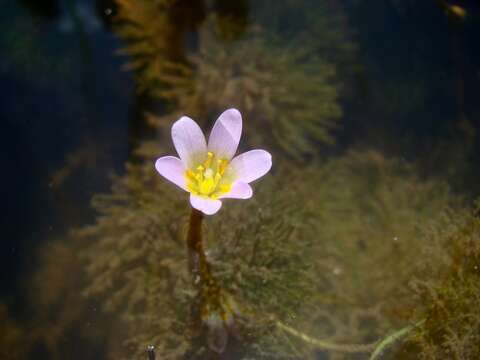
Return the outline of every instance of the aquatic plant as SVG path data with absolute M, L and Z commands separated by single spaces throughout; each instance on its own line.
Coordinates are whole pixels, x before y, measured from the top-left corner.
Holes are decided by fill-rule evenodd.
M 127 175 L 113 179 L 112 193 L 95 196 L 92 204 L 98 213 L 96 223 L 76 231 L 66 244 L 44 249 L 45 261 L 37 275 L 36 288 L 49 283 L 53 290 L 43 289 L 49 304 L 39 306 L 36 317 L 41 320 L 35 334 L 59 334 L 77 329 L 82 334 L 82 341 L 97 344 L 88 348 L 103 348 L 111 358 L 144 358 L 146 345 L 155 345 L 159 358 L 208 358 L 212 349 L 221 349 L 225 330 L 231 339 L 224 352 L 239 358 L 309 358 L 316 349 L 326 352 L 331 359 L 357 359 L 359 353 L 371 352 L 379 339 L 390 340 L 394 334 L 421 318 L 421 304 L 413 302 L 407 285 L 425 260 L 424 248 L 431 245 L 432 237 L 424 237 L 426 224 L 438 222 L 438 229 L 444 229 L 444 222 L 439 221 L 445 208 L 456 205 L 457 200 L 442 180 L 421 177 L 416 166 L 399 159 L 389 159 L 377 151 L 357 149 L 321 164 L 300 168 L 279 160 L 275 174 L 264 180 L 253 198 L 247 202 L 233 202 L 216 216 L 205 219 L 204 252 L 209 271 L 219 295 L 200 294 L 189 269 L 190 258 L 186 249 L 188 205 L 169 184 L 161 180 L 152 168 L 153 158 L 127 166 Z M 234 314 L 234 326 L 225 329 L 218 316 L 207 319 L 218 331 L 212 336 L 199 332 L 198 325 L 192 321 L 209 300 L 220 297 L 221 312 L 210 311 L 206 314 Z M 49 354 L 65 354 L 61 336 L 36 339 L 49 345 Z M 67 273 L 82 273 L 76 266 L 84 268 L 86 279 L 72 282 Z M 95 341 L 90 335 L 92 330 L 81 321 L 87 317 L 96 325 Z M 443 278 L 440 273 L 429 270 L 427 279 Z M 150 152 L 157 154 L 166 151 L 158 146 Z M 100 308 L 94 313 L 90 312 L 92 302 Z M 54 332 L 41 331 L 48 328 L 64 329 Z M 56 269 L 74 267 L 59 274 Z M 77 291 L 83 286 L 85 299 Z M 34 296 L 34 304 L 44 298 Z
M 326 54 L 331 46 L 323 48 L 321 44 L 335 44 L 339 48 L 352 42 L 336 43 L 334 34 L 342 31 L 321 25 L 315 36 L 306 38 L 307 30 L 284 39 L 274 27 L 260 21 L 251 25 L 237 41 L 224 40 L 218 30 L 218 15 L 208 14 L 202 24 L 195 42 L 196 46 L 185 47 L 181 37 L 173 41 L 168 34 L 175 30 L 171 7 L 176 2 L 160 1 L 146 3 L 145 1 L 134 2 L 120 1 L 119 18 L 116 30 L 127 43 L 122 52 L 130 56 L 127 67 L 135 71 L 138 88 L 167 105 L 166 116 L 150 116 L 150 123 L 164 128 L 185 113 L 199 119 L 208 119 L 229 106 L 237 107 L 252 124 L 244 126 L 250 143 L 257 146 L 263 144 L 301 160 L 307 155 L 317 154 L 319 143 L 330 144 L 334 142 L 333 132 L 340 120 L 342 113 L 339 103 L 339 90 L 342 82 L 337 76 L 336 66 Z M 184 49 L 171 51 L 170 46 Z M 180 51 L 182 55 L 171 55 Z
M 94 204 L 101 213 L 96 224 L 81 230 L 78 235 L 88 242 L 88 247 L 82 251 L 90 283 L 85 292 L 86 296 L 104 298 L 104 308 L 120 317 L 128 324 L 129 334 L 124 340 L 127 350 L 123 355 L 127 359 L 134 353 L 140 356 L 148 344 L 156 345 L 158 355 L 163 358 L 185 356 L 194 359 L 207 351 L 204 342 L 194 343 L 185 336 L 193 330 L 189 322 L 191 305 L 195 299 L 195 291 L 188 268 L 188 259 L 185 247 L 185 223 L 188 208 L 180 196 L 156 176 L 150 166 L 129 166 L 129 175 L 116 180 L 113 194 L 97 197 Z M 247 254 L 253 251 L 259 258 L 246 257 L 242 268 L 250 268 L 251 290 L 262 288 L 265 293 L 271 291 L 277 294 L 273 300 L 277 307 L 283 308 L 282 303 L 298 302 L 311 287 L 303 274 L 306 268 L 302 265 L 296 265 L 305 243 L 299 240 L 292 243 L 278 242 L 297 227 L 301 227 L 299 219 L 303 214 L 300 204 L 290 206 L 297 208 L 290 220 L 281 218 L 276 215 L 287 210 L 280 198 L 273 200 L 262 194 L 260 188 L 258 197 L 263 199 L 262 206 L 271 207 L 266 214 L 253 198 L 248 205 L 239 207 L 232 204 L 216 217 L 227 223 L 234 224 L 239 222 L 239 218 L 229 212 L 241 210 L 242 227 L 234 226 L 229 231 L 208 220 L 207 229 L 219 228 L 224 235 L 217 237 L 215 243 L 217 247 L 220 242 L 234 251 L 238 245 Z M 285 271 L 292 282 L 289 286 L 293 293 L 298 292 L 300 298 L 283 300 L 280 295 L 284 290 L 273 278 L 282 279 Z M 220 282 L 237 302 L 244 303 L 234 282 Z M 221 272 L 233 276 L 238 269 L 226 259 Z M 210 262 L 215 251 L 210 235 L 205 250 Z M 277 259 L 270 265 L 264 264 L 264 251 Z M 259 215 L 268 225 L 268 234 L 259 227 Z M 215 278 L 219 278 L 219 272 L 216 259 L 213 269 Z M 285 250 L 286 246 L 298 249 L 290 254 Z M 266 180 L 263 185 L 281 189 Z M 285 266 L 289 262 L 290 268 L 287 272 Z M 271 214 L 274 207 L 279 210 Z M 267 274 L 272 280 L 264 279 Z M 254 244 L 260 240 L 262 245 Z M 266 299 L 271 297 L 263 293 Z M 263 306 L 268 307 L 268 301 Z
M 305 334 L 342 344 L 372 343 L 399 327 L 407 317 L 399 318 L 397 309 L 410 300 L 405 285 L 412 276 L 413 264 L 423 261 L 418 251 L 421 224 L 435 219 L 456 198 L 449 194 L 447 185 L 435 180 L 423 180 L 414 175 L 415 168 L 398 160 L 390 160 L 373 151 L 351 153 L 322 166 L 293 171 L 289 166 L 279 165 L 276 176 L 267 178 L 259 188 L 256 197 L 245 203 L 232 203 L 216 216 L 207 219 L 204 249 L 211 273 L 228 298 L 234 301 L 241 315 L 235 317 L 238 337 L 226 350 L 240 357 L 275 358 L 280 354 L 294 358 L 306 358 L 319 343 L 307 344 L 286 329 L 292 327 Z M 156 176 L 149 161 L 144 164 L 130 165 L 126 176 L 115 179 L 112 193 L 95 197 L 94 205 L 99 213 L 96 223 L 76 232 L 86 246 L 81 252 L 88 278 L 85 296 L 101 299 L 105 310 L 125 322 L 124 357 L 143 356 L 147 344 L 157 345 L 158 357 L 209 357 L 205 340 L 196 340 L 196 327 L 191 322 L 197 291 L 188 270 L 188 258 L 185 244 L 188 207 L 178 194 Z M 339 348 L 328 350 L 332 359 L 349 358 Z M 285 187 L 296 182 L 303 185 L 284 191 Z
M 136 77 L 136 85 L 139 92 L 150 93 L 159 87 L 163 87 L 169 84 L 165 81 L 170 74 L 176 74 L 178 67 L 175 62 L 185 62 L 186 53 L 185 48 L 185 40 L 186 32 L 194 29 L 202 20 L 205 12 L 202 8 L 202 2 L 190 1 L 188 6 L 183 6 L 180 1 L 170 0 L 117 0 L 118 14 L 115 20 L 115 30 L 125 42 L 125 46 L 121 49 L 120 54 L 128 54 L 129 60 L 126 69 L 132 70 Z
M 480 253 L 479 235 L 480 231 L 480 222 L 477 203 L 473 211 L 452 212 L 446 213 L 442 222 L 434 225 L 426 235 L 430 246 L 425 251 L 425 262 L 421 268 L 421 271 L 412 283 L 412 288 L 415 294 L 415 302 L 412 313 L 412 317 L 424 320 L 422 326 L 410 336 L 409 340 L 398 352 L 399 356 L 431 360 L 448 358 L 465 359 L 475 359 L 480 357 L 480 316 L 480 273 L 479 269 Z
M 440 180 L 420 178 L 415 166 L 396 159 L 389 159 L 376 151 L 354 150 L 323 164 L 300 169 L 282 161 L 278 162 L 274 176 L 267 177 L 256 190 L 256 196 L 247 202 L 233 202 L 214 217 L 205 218 L 202 244 L 205 263 L 210 268 L 203 280 L 211 278 L 215 286 L 199 287 L 190 269 L 199 269 L 187 249 L 188 204 L 173 187 L 161 179 L 152 167 L 154 159 L 127 165 L 127 174 L 113 179 L 112 193 L 94 196 L 93 205 L 98 214 L 95 223 L 77 230 L 64 241 L 45 246 L 32 293 L 42 292 L 42 296 L 33 296 L 35 326 L 29 325 L 29 332 L 35 335 L 29 344 L 45 344 L 51 358 L 84 356 L 85 352 L 75 351 L 65 344 L 62 334 L 75 333 L 88 349 L 112 358 L 145 358 L 146 345 L 155 345 L 158 358 L 210 358 L 212 349 L 220 350 L 227 334 L 230 338 L 224 356 L 273 359 L 280 356 L 303 359 L 320 350 L 329 354 L 330 359 L 353 359 L 372 350 L 379 339 L 386 339 L 418 317 L 410 314 L 416 306 L 406 285 L 426 256 L 419 250 L 429 244 L 420 240 L 426 223 L 436 222 L 445 207 L 456 203 L 456 198 Z M 203 318 L 208 329 L 214 329 L 214 333 L 200 331 L 195 321 L 206 307 L 211 316 Z
M 207 215 L 212 215 L 218 211 L 222 205 L 221 198 L 249 199 L 254 192 L 249 184 L 269 171 L 272 165 L 271 155 L 266 150 L 252 150 L 234 157 L 240 140 L 242 129 L 242 117 L 237 109 L 228 109 L 221 114 L 215 123 L 209 136 L 208 145 L 200 128 L 193 120 L 184 115 L 172 125 L 172 138 L 179 157 L 165 156 L 156 160 L 155 167 L 160 174 L 184 190 L 190 193 L 191 206 Z
M 312 54 L 318 54 L 329 63 L 334 64 L 337 70 L 334 82 L 346 85 L 341 87 L 343 95 L 351 91 L 352 77 L 356 75 L 362 70 L 362 66 L 358 61 L 358 45 L 355 39 L 355 29 L 350 25 L 346 10 L 340 2 L 334 1 L 329 2 L 284 0 L 267 0 L 250 2 L 250 16 L 255 25 L 269 34 L 273 34 L 278 42 L 302 44 L 302 51 L 308 51 Z
M 227 198 L 246 199 L 252 197 L 253 191 L 249 183 L 264 175 L 269 171 L 272 165 L 271 155 L 264 150 L 253 150 L 242 154 L 234 158 L 240 140 L 242 129 L 242 117 L 237 109 L 228 109 L 219 116 L 213 127 L 207 143 L 199 126 L 190 118 L 183 116 L 172 125 L 172 138 L 179 157 L 164 156 L 156 160 L 155 168 L 161 175 L 189 193 L 192 210 L 188 229 L 187 244 L 189 252 L 189 269 L 197 289 L 196 301 L 199 305 L 195 311 L 200 314 L 194 321 L 200 322 L 207 327 L 209 349 L 221 354 L 225 350 L 228 337 L 227 330 L 232 333 L 235 317 L 241 315 L 238 305 L 223 289 L 216 281 L 212 274 L 211 267 L 205 254 L 202 231 L 203 214 L 210 215 L 216 214 L 222 205 L 221 199 Z
M 456 206 L 456 197 L 449 192 L 448 185 L 440 180 L 419 178 L 414 165 L 397 159 L 389 159 L 374 150 L 368 151 L 352 151 L 344 157 L 333 159 L 312 174 L 302 172 L 302 178 L 316 183 L 315 190 L 309 184 L 303 197 L 295 195 L 315 216 L 315 222 L 311 227 L 313 241 L 310 250 L 316 258 L 316 281 L 319 286 L 318 293 L 311 305 L 306 307 L 310 321 L 304 321 L 296 326 L 304 332 L 319 338 L 328 337 L 329 341 L 339 344 L 346 343 L 371 343 L 404 326 L 409 319 L 398 310 L 406 303 L 410 303 L 411 296 L 406 285 L 415 273 L 415 265 L 424 261 L 418 250 L 424 246 L 420 241 L 425 224 L 440 218 L 445 207 Z M 330 351 L 330 358 L 335 359 L 351 358 L 340 352 Z
M 287 154 L 301 160 L 304 155 L 317 153 L 318 143 L 334 143 L 332 132 L 340 118 L 342 113 L 338 103 L 338 92 L 333 82 L 335 67 L 317 57 L 305 57 L 302 49 L 293 51 L 289 45 L 277 46 L 268 41 L 266 37 L 252 36 L 233 43 L 223 44 L 209 27 L 201 29 L 198 54 L 191 54 L 190 59 L 193 69 L 185 67 L 181 75 L 169 79 L 172 85 L 165 89 L 157 89 L 157 95 L 177 105 L 171 109 L 177 109 L 201 119 L 210 118 L 228 106 L 233 106 L 239 109 L 246 117 L 245 130 L 249 144 L 256 146 L 263 144 L 278 152 Z M 182 114 L 175 110 L 164 116 L 151 118 L 153 124 L 163 126 Z

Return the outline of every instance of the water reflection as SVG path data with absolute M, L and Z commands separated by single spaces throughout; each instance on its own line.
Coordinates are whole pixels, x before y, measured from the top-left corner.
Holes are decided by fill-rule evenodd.
M 479 66 L 469 58 L 464 30 L 469 17 L 445 0 L 419 5 L 398 1 L 376 2 L 376 14 L 367 1 L 219 1 L 122 0 L 87 2 L 89 11 L 69 6 L 70 40 L 82 46 L 74 51 L 79 66 L 66 65 L 63 75 L 79 72 L 80 95 L 67 101 L 86 118 L 78 127 L 85 135 L 74 150 L 60 152 L 64 163 L 48 174 L 64 227 L 38 245 L 31 277 L 22 280 L 28 302 L 21 318 L 8 303 L 0 303 L 0 358 L 83 359 L 87 358 L 144 359 L 154 345 L 157 358 L 267 358 L 367 359 L 376 347 L 385 359 L 446 358 L 454 351 L 464 358 L 478 358 L 478 295 L 478 218 L 469 210 L 478 191 L 478 172 L 475 167 L 478 107 L 470 100 L 479 83 L 468 76 Z M 196 268 L 187 252 L 188 201 L 156 175 L 152 160 L 169 151 L 169 127 L 183 113 L 209 125 L 223 109 L 238 106 L 245 118 L 245 146 L 265 146 L 275 157 L 275 170 L 265 182 L 254 185 L 255 198 L 243 204 L 231 202 L 219 214 L 205 220 Z M 119 47 L 126 70 L 134 74 L 136 91 L 131 108 L 121 107 L 130 143 L 122 159 L 126 167 L 92 198 L 93 212 L 74 194 L 98 177 L 105 179 L 115 160 L 115 139 L 122 121 L 114 119 L 100 131 L 98 127 L 121 103 L 104 105 L 101 87 L 104 79 L 118 89 L 123 84 L 97 70 L 96 53 L 102 23 L 123 41 Z M 25 53 L 9 51 L 14 68 L 20 70 L 41 43 L 33 31 L 23 38 Z M 42 6 L 22 0 L 22 5 L 48 21 L 62 23 L 62 6 L 53 2 Z M 206 334 L 195 320 L 202 311 Z M 200 290 L 191 272 L 200 274 Z M 32 66 L 37 73 L 49 72 Z

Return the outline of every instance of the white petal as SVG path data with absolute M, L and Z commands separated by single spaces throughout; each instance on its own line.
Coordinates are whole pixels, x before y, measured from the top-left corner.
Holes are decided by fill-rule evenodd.
M 253 193 L 252 189 L 250 185 L 244 182 L 240 181 L 236 181 L 232 186 L 231 191 L 226 194 L 225 194 L 219 197 L 222 198 L 229 198 L 244 199 L 248 199 L 252 197 Z
M 237 110 L 232 108 L 225 111 L 219 116 L 212 129 L 209 139 L 208 146 L 208 150 L 214 153 L 219 158 L 224 158 L 230 160 L 235 155 L 240 140 L 242 129 L 242 118 L 240 112 Z
M 197 196 L 193 194 L 190 194 L 190 202 L 193 208 L 194 208 L 202 212 L 207 215 L 212 215 L 216 213 L 221 208 L 222 204 L 220 200 L 215 200 Z
M 164 177 L 178 186 L 187 191 L 186 186 L 185 177 L 184 175 L 185 171 L 184 166 L 182 162 L 179 158 L 172 156 L 166 156 L 160 158 L 156 160 L 155 167 L 158 172 Z
M 186 168 L 190 169 L 194 168 L 204 161 L 207 153 L 206 146 L 206 141 L 203 132 L 195 121 L 188 117 L 183 116 L 172 125 L 172 140 L 179 156 Z
M 257 179 L 266 174 L 270 169 L 272 165 L 272 157 L 267 151 L 258 149 L 246 152 L 236 157 L 230 162 L 228 171 L 230 176 L 234 177 L 236 180 L 248 183 Z

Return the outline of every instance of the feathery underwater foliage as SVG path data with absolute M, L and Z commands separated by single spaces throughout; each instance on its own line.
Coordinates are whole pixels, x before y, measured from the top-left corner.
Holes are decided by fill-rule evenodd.
M 480 237 L 479 203 L 473 212 L 464 211 L 456 213 L 448 213 L 442 221 L 432 226 L 426 235 L 430 246 L 425 253 L 426 262 L 417 278 L 412 283 L 416 296 L 412 315 L 418 319 L 425 319 L 424 323 L 399 350 L 398 356 L 404 358 L 431 360 L 451 358 L 458 359 L 475 359 L 480 358 Z
M 333 160 L 321 167 L 313 167 L 302 170 L 282 166 L 275 176 L 261 183 L 254 198 L 242 204 L 231 202 L 219 215 L 209 219 L 206 229 L 207 255 L 217 280 L 241 307 L 244 316 L 238 320 L 240 338 L 233 347 L 240 358 L 277 358 L 281 355 L 299 359 L 311 356 L 311 349 L 300 343 L 275 326 L 273 319 L 277 319 L 309 334 L 341 343 L 366 343 L 375 341 L 399 325 L 395 309 L 408 301 L 408 293 L 405 285 L 412 274 L 414 264 L 422 262 L 419 250 L 420 224 L 435 220 L 453 200 L 445 185 L 437 181 L 423 181 L 412 174 L 413 167 L 396 160 L 389 160 L 373 151 L 351 153 L 341 159 Z M 102 300 L 105 309 L 123 321 L 127 330 L 123 343 L 129 350 L 122 357 L 142 356 L 147 344 L 156 344 L 160 358 L 202 358 L 208 355 L 204 342 L 188 338 L 191 327 L 189 321 L 190 307 L 195 298 L 188 269 L 185 242 L 185 230 L 187 219 L 187 201 L 168 184 L 160 180 L 148 162 L 144 165 L 129 166 L 127 175 L 115 180 L 112 194 L 97 196 L 93 204 L 100 214 L 95 224 L 77 232 L 86 246 L 80 253 L 87 270 L 87 288 L 84 295 Z M 331 353 L 331 359 L 347 359 L 343 353 Z M 303 185 L 284 191 L 285 187 L 297 183 Z
M 316 278 L 324 283 L 317 295 L 317 302 L 309 311 L 310 318 L 320 329 L 311 326 L 304 329 L 307 333 L 317 334 L 330 323 L 330 333 L 320 333 L 320 338 L 327 336 L 337 343 L 371 343 L 383 337 L 402 324 L 402 317 L 397 308 L 410 301 L 406 285 L 415 271 L 415 265 L 424 262 L 418 251 L 424 246 L 419 240 L 426 223 L 435 222 L 447 207 L 457 205 L 457 199 L 450 193 L 446 184 L 439 180 L 418 178 L 415 166 L 398 159 L 389 159 L 380 153 L 372 150 L 352 150 L 346 156 L 331 160 L 323 166 L 311 195 L 302 202 L 310 205 L 316 215 L 313 231 L 316 237 L 315 247 L 309 250 L 315 253 L 319 271 Z M 341 353 L 332 353 L 330 359 L 345 359 L 356 358 Z
M 97 223 L 80 231 L 79 235 L 90 239 L 88 248 L 81 253 L 86 263 L 89 283 L 85 295 L 105 297 L 105 309 L 120 315 L 131 331 L 125 343 L 140 357 L 147 344 L 157 344 L 157 354 L 162 358 L 185 356 L 196 358 L 206 351 L 203 344 L 190 343 L 185 334 L 189 332 L 189 315 L 191 304 L 195 298 L 188 269 L 185 242 L 185 229 L 188 211 L 187 202 L 179 193 L 172 191 L 170 185 L 162 182 L 148 163 L 142 167 L 130 167 L 128 175 L 117 180 L 112 194 L 96 197 L 95 204 L 101 214 Z M 290 193 L 284 191 L 282 196 L 274 198 L 260 194 L 242 207 L 230 202 L 224 211 L 206 224 L 213 240 L 207 245 L 208 255 L 221 285 L 229 284 L 227 290 L 240 305 L 260 302 L 262 307 L 275 312 L 280 316 L 300 303 L 314 289 L 308 280 L 299 255 L 308 253 L 307 246 L 310 240 L 292 241 L 291 236 L 302 228 L 300 219 L 303 215 L 300 204 L 286 204 L 281 197 L 291 197 Z M 271 179 L 268 186 L 278 192 L 279 186 Z M 293 210 L 293 216 L 279 217 L 279 213 L 288 213 Z M 242 218 L 242 226 L 232 226 L 228 224 L 236 223 Z M 291 296 L 284 296 L 287 288 Z M 129 358 L 132 353 L 126 353 L 124 358 Z M 246 317 L 252 311 L 245 309 Z
M 283 0 L 266 0 L 264 1 L 252 1 L 251 17 L 262 29 L 266 29 L 271 34 L 275 34 L 276 38 L 284 42 L 291 43 L 295 42 L 303 45 L 308 44 L 305 48 L 305 52 L 319 55 L 329 63 L 333 64 L 339 69 L 336 80 L 342 83 L 351 76 L 358 73 L 362 67 L 358 62 L 358 46 L 354 39 L 353 30 L 350 26 L 344 8 L 337 2 L 330 2 Z
M 177 61 L 185 61 L 185 56 L 183 48 L 183 38 L 187 30 L 192 30 L 203 18 L 203 12 L 200 8 L 182 13 L 182 7 L 179 1 L 173 0 L 116 0 L 119 8 L 117 17 L 115 31 L 125 42 L 124 48 L 119 52 L 129 56 L 129 61 L 125 69 L 133 70 L 136 77 L 137 90 L 141 92 L 151 92 L 168 84 L 168 76 L 175 73 L 183 68 Z
M 192 55 L 191 60 L 194 65 L 194 71 L 185 67 L 185 72 L 191 72 L 188 76 L 193 81 L 183 84 L 178 77 L 178 85 L 166 90 L 159 90 L 165 98 L 171 98 L 183 113 L 189 114 L 198 119 L 208 119 L 230 105 L 242 110 L 245 122 L 255 122 L 255 126 L 246 127 L 245 138 L 253 146 L 264 144 L 270 148 L 280 150 L 297 158 L 301 155 L 315 153 L 315 141 L 326 143 L 334 143 L 331 132 L 342 115 L 338 102 L 338 91 L 332 83 L 336 68 L 318 58 L 307 57 L 305 61 L 303 53 L 269 43 L 267 39 L 254 37 L 247 40 L 226 44 L 217 41 L 215 33 L 203 28 L 201 32 L 200 48 L 197 55 Z M 181 115 L 178 111 L 159 118 L 159 125 L 164 124 Z M 269 138 L 258 134 L 269 132 L 273 135 Z
M 338 125 L 342 112 L 339 103 L 341 81 L 333 61 L 325 60 L 337 55 L 347 63 L 352 59 L 355 48 L 342 29 L 325 26 L 326 17 L 337 18 L 337 13 L 323 5 L 317 5 L 325 10 L 317 20 L 310 19 L 308 23 L 312 36 L 304 29 L 291 29 L 291 33 L 285 35 L 277 34 L 275 25 L 266 20 L 269 10 L 257 5 L 252 5 L 253 18 L 259 19 L 237 41 L 228 41 L 222 38 L 217 25 L 221 20 L 218 15 L 210 14 L 200 28 L 195 51 L 179 55 L 177 51 L 169 51 L 171 25 L 168 14 L 174 11 L 175 1 L 135 2 L 124 0 L 120 2 L 118 31 L 121 37 L 128 41 L 123 52 L 130 56 L 129 67 L 135 70 L 139 90 L 147 90 L 150 95 L 171 105 L 166 116 L 149 118 L 154 125 L 166 127 L 181 115 L 186 114 L 196 119 L 209 119 L 223 109 L 236 106 L 248 121 L 256 120 L 256 126 L 246 136 L 253 145 L 259 146 L 258 128 L 273 132 L 269 145 L 299 159 L 304 155 L 317 153 L 317 143 L 334 143 L 332 132 Z M 152 22 L 151 16 L 157 13 L 161 15 Z M 180 58 L 184 61 L 171 61 Z

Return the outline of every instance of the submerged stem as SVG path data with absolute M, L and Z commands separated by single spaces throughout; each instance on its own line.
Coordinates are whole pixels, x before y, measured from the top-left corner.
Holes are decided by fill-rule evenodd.
M 197 308 L 195 310 L 197 318 L 194 322 L 202 325 L 205 330 L 209 349 L 218 354 L 222 353 L 225 349 L 228 339 L 228 333 L 233 327 L 234 319 L 239 313 L 238 308 L 234 300 L 227 294 L 223 290 L 212 275 L 210 265 L 207 260 L 204 250 L 202 240 L 202 226 L 203 214 L 199 211 L 192 208 L 188 233 L 187 240 L 189 267 L 192 277 L 193 284 L 197 291 L 197 298 L 195 302 Z
M 272 319 L 277 327 L 315 347 L 322 349 L 341 352 L 351 353 L 370 352 L 373 350 L 369 360 L 377 360 L 387 347 L 391 346 L 395 342 L 405 336 L 413 330 L 424 323 L 425 320 L 421 320 L 415 324 L 407 326 L 389 335 L 383 339 L 370 344 L 338 344 L 314 338 L 287 325 L 276 319 Z
M 374 360 L 378 359 L 385 349 L 391 345 L 396 341 L 400 339 L 405 336 L 413 330 L 424 323 L 425 320 L 421 320 L 415 324 L 407 326 L 391 334 L 378 343 L 374 351 L 370 356 L 369 360 Z
M 194 274 L 194 283 L 195 281 L 195 275 L 200 275 L 206 271 L 205 267 L 208 267 L 205 256 L 203 248 L 202 231 L 202 227 L 203 213 L 193 208 L 192 209 L 190 217 L 188 233 L 187 238 L 188 256 L 189 262 L 189 269 L 193 276 Z
M 302 340 L 315 347 L 322 349 L 335 351 L 342 352 L 353 353 L 368 352 L 372 351 L 375 347 L 376 343 L 370 344 L 341 344 L 333 343 L 326 341 L 310 337 L 304 333 L 297 330 L 285 324 L 278 320 L 275 320 L 275 325 L 279 328 L 292 335 Z
M 201 232 L 203 216 L 202 212 L 192 208 L 187 238 L 187 245 L 189 250 L 198 252 L 198 251 L 202 250 L 202 232 Z

